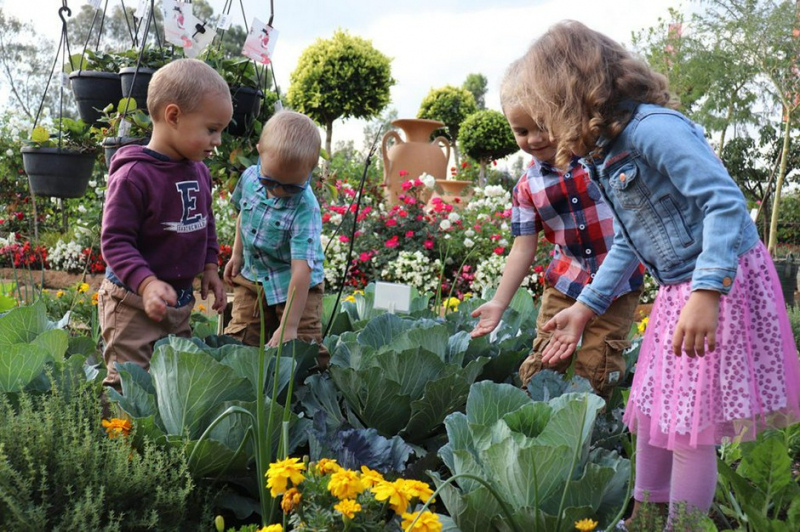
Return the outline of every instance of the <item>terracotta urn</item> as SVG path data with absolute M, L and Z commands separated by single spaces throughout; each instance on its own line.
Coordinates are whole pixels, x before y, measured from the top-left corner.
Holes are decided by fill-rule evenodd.
M 426 173 L 438 179 L 446 178 L 451 144 L 445 137 L 439 136 L 431 141 L 430 136 L 435 130 L 444 126 L 443 122 L 425 119 L 398 119 L 391 123 L 401 129 L 405 135 L 405 141 L 396 130 L 388 131 L 383 137 L 381 146 L 384 166 L 384 184 L 386 188 L 386 200 L 390 205 L 398 203 L 398 197 L 402 192 L 402 182 L 415 179 Z M 427 190 L 420 200 L 427 202 L 431 194 Z
M 442 200 L 455 206 L 463 206 L 468 202 L 472 195 L 472 181 L 458 180 L 437 179 L 435 191 L 432 197 L 427 203 L 431 207 L 433 198 L 440 197 Z M 455 201 L 456 198 L 460 198 L 458 202 Z

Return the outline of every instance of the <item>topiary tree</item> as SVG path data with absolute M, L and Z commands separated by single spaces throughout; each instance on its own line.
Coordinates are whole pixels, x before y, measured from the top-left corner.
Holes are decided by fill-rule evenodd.
M 488 90 L 488 79 L 482 73 L 470 73 L 467 77 L 462 87 L 472 93 L 477 105 L 478 109 L 482 110 L 486 109 L 485 102 L 485 95 Z
M 467 89 L 454 87 L 449 85 L 438 89 L 432 89 L 422 101 L 418 114 L 418 118 L 438 120 L 444 123 L 447 129 L 447 134 L 452 142 L 456 165 L 460 165 L 460 156 L 457 143 L 462 122 L 470 115 L 478 111 L 474 96 Z M 439 134 L 435 131 L 434 135 Z
M 287 99 L 294 109 L 307 115 L 326 128 L 325 150 L 331 153 L 333 123 L 336 119 L 359 118 L 369 119 L 378 116 L 390 102 L 390 88 L 396 82 L 391 76 L 391 59 L 373 47 L 371 41 L 351 35 L 345 31 L 337 30 L 331 39 L 318 39 L 301 54 L 296 68 L 291 74 Z M 326 162 L 324 170 L 326 176 L 328 166 Z
M 460 134 L 462 148 L 465 154 L 479 162 L 480 166 L 480 172 L 479 177 L 482 184 L 486 184 L 486 167 L 489 162 L 514 153 L 519 149 L 512 131 L 503 114 L 495 110 L 481 110 L 467 117 L 462 123 Z

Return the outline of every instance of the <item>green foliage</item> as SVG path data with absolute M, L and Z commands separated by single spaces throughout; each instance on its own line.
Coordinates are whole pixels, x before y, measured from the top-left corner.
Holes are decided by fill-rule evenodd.
M 133 48 L 117 53 L 119 60 L 120 67 L 136 67 L 138 62 L 139 67 L 157 69 L 165 65 L 175 59 L 182 56 L 177 54 L 175 47 L 158 47 L 147 44 L 142 52 L 137 48 Z M 141 52 L 141 62 L 138 61 Z
M 478 109 L 483 111 L 485 108 L 485 95 L 488 89 L 488 79 L 483 74 L 477 73 L 470 73 L 467 77 L 463 85 L 463 88 L 469 91 L 473 95 Z
M 563 395 L 548 402 L 533 402 L 524 391 L 510 385 L 482 382 L 471 386 L 465 414 L 455 412 L 446 419 L 448 442 L 439 453 L 459 487 L 444 485 L 438 474 L 431 474 L 440 490 L 439 495 L 461 532 L 478 532 L 509 529 L 565 532 L 574 529 L 574 522 L 584 518 L 597 519 L 601 526 L 608 526 L 624 501 L 631 462 L 606 449 L 590 449 L 590 437 L 596 416 L 605 404 L 597 395 L 583 393 Z M 512 511 L 514 524 L 510 523 L 488 488 L 472 479 L 457 476 L 462 473 L 482 478 Z
M 330 128 L 335 119 L 360 118 L 368 119 L 379 115 L 390 101 L 390 88 L 396 82 L 391 76 L 391 59 L 373 47 L 370 41 L 340 30 L 335 32 L 331 39 L 318 39 L 301 54 L 296 68 L 290 75 L 291 84 L 288 93 L 288 101 L 294 109 L 307 115 L 319 123 Z
M 476 112 L 478 108 L 473 95 L 467 89 L 454 87 L 449 85 L 438 89 L 432 89 L 421 102 L 417 117 L 428 119 L 438 120 L 444 123 L 446 128 L 446 134 L 454 143 L 458 141 L 461 125 L 468 116 Z M 440 135 L 441 131 L 435 131 L 433 135 Z
M 52 133 L 45 127 L 40 125 L 34 128 L 29 138 L 23 142 L 28 145 L 39 148 L 52 148 L 61 147 L 65 149 L 83 152 L 90 152 L 97 151 L 97 147 L 91 126 L 87 124 L 80 119 L 76 120 L 65 118 L 61 118 L 56 121 L 57 132 Z
M 254 89 L 259 89 L 270 86 L 271 82 L 271 76 L 267 69 L 261 65 L 256 65 L 253 60 L 240 56 L 232 58 L 226 56 L 219 50 L 210 47 L 203 55 L 202 59 L 220 74 L 230 87 L 246 87 Z
M 69 73 L 81 70 L 108 72 L 117 73 L 122 66 L 122 59 L 118 54 L 109 52 L 93 51 L 88 49 L 83 53 L 72 54 L 63 66 L 63 71 Z
M 460 139 L 463 152 L 470 157 L 479 161 L 483 167 L 491 161 L 503 158 L 519 150 L 514 136 L 503 114 L 494 110 L 482 110 L 472 114 L 465 119 L 461 126 Z
M 70 395 L 57 389 L 51 394 L 36 396 L 24 394 L 14 400 L 9 396 L 0 396 L 0 529 L 11 532 L 37 530 L 67 531 L 82 530 L 114 531 L 153 530 L 176 530 L 204 511 L 190 503 L 194 487 L 184 459 L 179 452 L 161 450 L 147 442 L 139 452 L 133 451 L 125 438 L 110 439 L 101 428 L 101 405 L 97 387 L 83 386 Z
M 781 244 L 800 245 L 800 194 L 795 192 L 782 198 L 779 224 L 778 229 L 778 240 Z
M 796 345 L 800 346 L 800 306 L 794 305 L 796 306 L 787 307 L 787 311 L 795 341 Z

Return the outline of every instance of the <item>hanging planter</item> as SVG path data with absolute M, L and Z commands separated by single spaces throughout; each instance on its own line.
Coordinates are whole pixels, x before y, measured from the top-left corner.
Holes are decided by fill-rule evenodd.
M 116 104 L 122 97 L 122 91 L 120 79 L 120 75 L 114 72 L 77 70 L 69 74 L 71 88 L 77 102 L 81 119 L 88 124 L 96 124 L 102 116 L 102 110 L 110 104 Z
M 122 96 L 133 98 L 142 112 L 147 113 L 146 101 L 147 102 L 148 87 L 151 79 L 156 70 L 153 68 L 139 67 L 138 72 L 136 67 L 124 67 L 119 71 L 119 75 L 121 86 Z
M 242 86 L 234 86 L 230 88 L 233 105 L 233 115 L 232 120 L 226 131 L 235 136 L 243 136 L 251 126 L 256 117 L 259 113 L 261 108 L 261 104 L 264 94 L 261 90 Z
M 104 152 L 104 157 L 107 168 L 109 167 L 112 158 L 120 148 L 130 145 L 145 145 L 149 143 L 151 137 L 105 137 L 101 143 Z
M 61 148 L 42 148 L 26 146 L 22 148 L 23 165 L 29 180 L 32 192 L 38 196 L 47 196 L 61 198 L 78 198 L 85 194 L 88 183 L 91 178 L 95 162 L 95 152 L 82 152 Z

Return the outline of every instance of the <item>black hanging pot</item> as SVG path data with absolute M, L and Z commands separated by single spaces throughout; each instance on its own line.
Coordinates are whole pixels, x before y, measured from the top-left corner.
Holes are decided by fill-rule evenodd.
M 150 137 L 108 137 L 104 138 L 101 144 L 104 151 L 105 162 L 107 167 L 109 166 L 112 159 L 115 154 L 121 147 L 131 145 L 145 145 L 150 142 Z
M 794 295 L 797 289 L 797 282 L 798 268 L 800 268 L 800 262 L 796 261 L 790 252 L 785 259 L 773 259 L 779 279 L 784 298 L 786 305 L 795 306 Z
M 235 136 L 240 136 L 244 135 L 260 112 L 261 104 L 264 95 L 261 90 L 239 86 L 234 86 L 230 88 L 233 105 L 233 115 L 232 120 L 227 129 L 228 133 Z
M 85 194 L 88 183 L 91 178 L 95 162 L 95 152 L 79 152 L 66 149 L 50 148 L 22 147 L 21 151 L 23 158 L 23 166 L 30 182 L 31 188 L 35 195 L 63 198 L 76 198 L 81 197 Z
M 149 82 L 157 69 L 141 67 L 137 71 L 136 67 L 125 67 L 120 70 L 119 73 L 123 98 L 131 97 L 135 100 L 138 108 L 147 114 L 147 98 Z
M 77 70 L 69 74 L 71 88 L 77 102 L 80 116 L 83 121 L 88 124 L 97 124 L 102 114 L 102 110 L 110 104 L 116 106 L 122 97 L 122 92 L 119 74 L 110 72 Z

